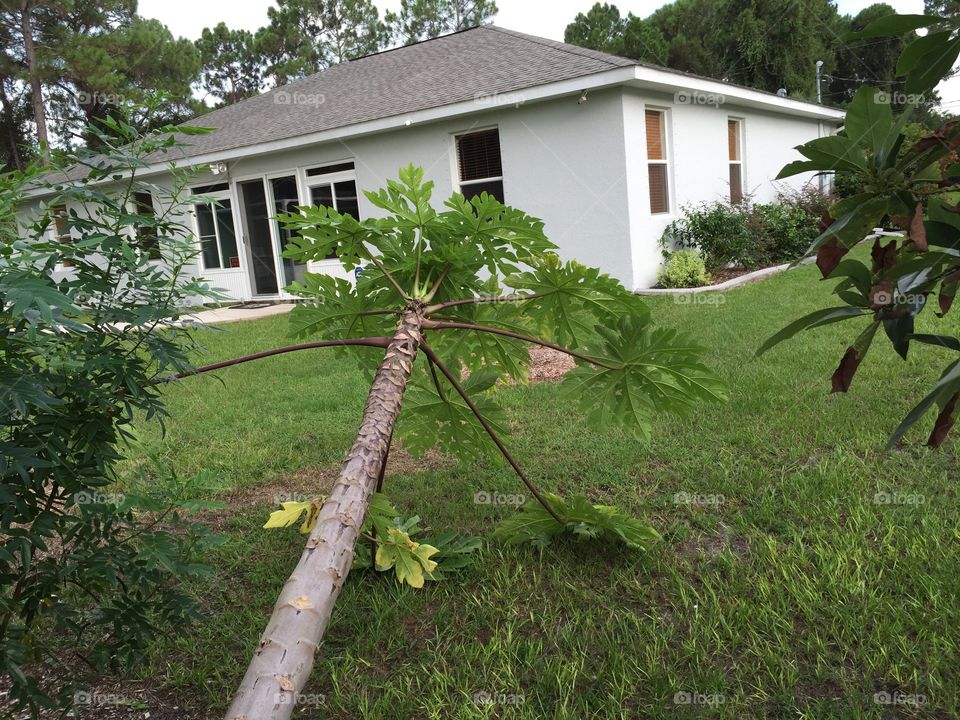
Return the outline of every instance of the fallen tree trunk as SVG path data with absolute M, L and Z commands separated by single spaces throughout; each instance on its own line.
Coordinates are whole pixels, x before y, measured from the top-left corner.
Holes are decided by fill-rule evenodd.
M 266 629 L 226 715 L 227 720 L 285 720 L 291 717 L 297 699 L 310 675 L 315 657 L 340 591 L 352 565 L 356 542 L 388 451 L 391 436 L 400 411 L 404 392 L 421 342 L 422 308 L 417 304 L 406 311 L 378 369 L 370 390 L 360 428 L 329 497 L 323 505 L 299 562 L 283 588 Z

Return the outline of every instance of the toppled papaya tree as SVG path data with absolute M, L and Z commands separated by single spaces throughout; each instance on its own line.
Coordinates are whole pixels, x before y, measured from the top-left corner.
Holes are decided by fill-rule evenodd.
M 355 547 L 379 485 L 395 429 L 409 451 L 420 453 L 436 445 L 459 454 L 501 452 L 535 499 L 498 532 L 505 540 L 544 543 L 561 534 L 611 538 L 640 549 L 659 536 L 649 524 L 581 497 L 566 499 L 539 491 L 501 440 L 506 428 L 491 391 L 498 382 L 524 382 L 528 375 L 530 343 L 572 355 L 577 364 L 564 383 L 595 426 L 622 425 L 642 440 L 651 437 L 651 416 L 658 411 L 686 413 L 702 401 L 724 400 L 724 385 L 700 360 L 702 349 L 673 330 L 654 329 L 642 300 L 596 269 L 559 260 L 539 221 L 484 194 L 469 201 L 455 193 L 441 213 L 430 205 L 433 183 L 423 181 L 423 171 L 410 166 L 384 189 L 365 195 L 385 216 L 362 221 L 325 207 L 303 207 L 280 218 L 296 235 L 283 254 L 301 262 L 337 256 L 346 271 L 360 270 L 356 284 L 332 276 L 310 275 L 289 289 L 307 300 L 290 313 L 293 333 L 320 339 L 210 366 L 203 371 L 284 352 L 327 346 L 354 355 L 366 371 L 375 368 L 360 428 L 335 483 L 316 514 L 300 561 L 283 587 L 270 620 L 226 716 L 233 720 L 288 719 L 309 675 L 335 603 L 353 563 Z M 402 528 L 383 527 L 377 554 L 384 565 L 418 561 L 401 572 L 432 572 L 433 550 L 401 537 Z M 405 395 L 408 411 L 397 425 Z
M 833 292 L 843 304 L 815 311 L 783 328 L 760 347 L 758 354 L 803 331 L 846 320 L 861 321 L 861 327 L 832 376 L 832 392 L 846 392 L 881 328 L 898 354 L 906 360 L 912 342 L 940 347 L 951 360 L 927 395 L 910 411 L 892 434 L 887 448 L 894 446 L 932 407 L 939 409 L 926 444 L 935 448 L 944 442 L 960 411 L 960 339 L 955 331 L 941 334 L 915 333 L 915 320 L 935 297 L 940 319 L 951 309 L 960 281 L 960 120 L 951 119 L 911 144 L 906 131 L 918 108 L 960 57 L 960 18 L 929 15 L 893 15 L 880 17 L 850 39 L 898 36 L 925 27 L 929 32 L 906 46 L 897 64 L 897 74 L 904 76 L 904 92 L 892 95 L 866 85 L 860 88 L 847 109 L 844 127 L 837 135 L 819 138 L 796 148 L 806 159 L 792 162 L 781 171 L 780 178 L 811 171 L 823 174 L 842 171 L 858 184 L 860 192 L 835 202 L 821 222 L 822 231 L 805 254 L 814 257 L 824 279 L 839 280 Z M 874 238 L 868 262 L 848 254 L 879 226 L 901 230 L 901 238 Z M 900 115 L 894 114 L 891 99 L 903 100 Z

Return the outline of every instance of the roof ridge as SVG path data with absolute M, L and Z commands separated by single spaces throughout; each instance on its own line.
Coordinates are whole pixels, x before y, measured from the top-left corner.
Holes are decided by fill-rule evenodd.
M 484 29 L 493 30 L 509 36 L 518 37 L 532 43 L 577 56 L 598 60 L 614 67 L 624 67 L 628 65 L 638 65 L 638 61 L 604 52 L 582 47 L 568 43 L 516 31 L 491 23 L 477 26 L 473 29 Z M 607 58 L 615 58 L 627 64 L 618 64 Z

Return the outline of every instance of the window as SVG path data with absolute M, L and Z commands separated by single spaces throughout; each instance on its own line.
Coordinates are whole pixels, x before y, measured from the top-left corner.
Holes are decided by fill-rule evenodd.
M 730 202 L 737 205 L 743 201 L 743 174 L 742 151 L 742 121 L 735 119 L 728 119 L 727 125 L 729 168 Z
M 152 195 L 148 192 L 134 192 L 132 198 L 129 209 L 131 213 L 141 216 L 137 223 L 136 232 L 138 245 L 150 258 L 155 260 L 161 258 L 156 227 L 153 223 L 156 216 Z
M 343 214 L 348 214 L 360 221 L 359 199 L 354 164 L 353 162 L 344 162 L 308 169 L 306 172 L 311 204 L 331 208 Z M 335 259 L 337 254 L 333 251 L 328 259 Z
M 58 205 L 51 207 L 49 211 L 52 223 L 48 229 L 51 235 L 51 240 L 64 244 L 72 244 L 73 241 L 69 226 L 69 215 L 66 205 Z M 64 267 L 71 267 L 74 263 L 68 259 L 64 259 L 59 263 Z
M 461 193 L 469 200 L 486 192 L 502 203 L 504 199 L 503 179 L 499 135 L 498 129 L 492 129 L 457 136 L 455 140 Z
M 669 182 L 668 163 L 665 121 L 665 112 L 657 110 L 646 110 L 645 115 L 645 126 L 647 151 L 650 210 L 652 214 L 659 214 L 668 213 L 670 209 L 669 200 Z
M 239 268 L 240 264 L 230 198 L 228 197 L 229 187 L 225 185 L 193 188 L 193 193 L 209 196 L 209 200 L 196 203 L 194 209 L 197 225 L 197 233 L 201 248 L 201 255 L 204 269 L 220 269 Z

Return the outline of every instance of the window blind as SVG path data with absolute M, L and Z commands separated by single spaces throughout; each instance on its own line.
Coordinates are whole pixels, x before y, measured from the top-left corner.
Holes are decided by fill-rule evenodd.
M 665 160 L 663 117 L 663 113 L 659 111 L 646 110 L 645 116 L 647 151 L 648 160 Z
M 459 136 L 457 140 L 457 149 L 461 182 L 502 177 L 502 168 L 499 135 L 497 128 Z

